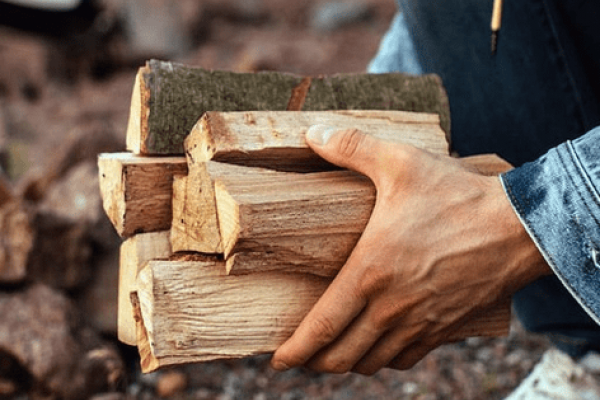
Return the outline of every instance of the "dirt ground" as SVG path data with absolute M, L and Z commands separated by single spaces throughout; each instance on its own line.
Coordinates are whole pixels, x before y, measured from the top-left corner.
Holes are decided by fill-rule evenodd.
M 171 36 L 176 45 L 136 48 L 135 35 L 147 35 L 143 28 L 132 28 L 127 21 L 136 11 L 130 11 L 130 17 L 123 17 L 124 1 L 106 0 L 101 3 L 103 11 L 91 23 L 93 28 L 57 35 L 51 33 L 0 25 L 0 146 L 2 167 L 16 189 L 34 171 L 42 171 L 54 162 L 58 150 L 71 137 L 79 135 L 107 135 L 117 138 L 123 145 L 133 81 L 137 68 L 149 57 L 164 58 L 207 68 L 240 71 L 276 70 L 311 75 L 351 72 L 364 72 L 396 10 L 393 0 L 344 0 L 345 18 L 333 18 L 326 10 L 336 2 L 324 0 L 293 2 L 286 0 L 185 0 L 176 3 L 156 0 L 139 0 L 130 3 L 147 3 L 161 10 L 154 18 L 176 21 L 168 28 L 154 27 Z M 384 370 L 373 376 L 316 374 L 302 369 L 279 374 L 268 367 L 268 355 L 245 360 L 192 365 L 147 375 L 139 373 L 138 359 L 134 349 L 118 345 L 115 336 L 115 304 L 106 299 L 116 292 L 115 269 L 105 273 L 96 267 L 89 280 L 105 279 L 104 290 L 92 306 L 96 314 L 90 321 L 105 339 L 117 345 L 127 368 L 121 391 L 96 394 L 96 399 L 237 399 L 499 399 L 504 397 L 525 377 L 549 346 L 545 339 L 525 333 L 516 322 L 509 338 L 473 339 L 438 349 L 409 371 Z M 81 306 L 83 287 L 64 292 Z M 16 398 L 29 398 L 25 392 Z

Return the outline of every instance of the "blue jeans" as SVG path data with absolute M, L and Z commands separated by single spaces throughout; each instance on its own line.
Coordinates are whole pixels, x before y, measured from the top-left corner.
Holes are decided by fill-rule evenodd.
M 600 123 L 600 108 L 597 94 L 586 75 L 589 67 L 579 53 L 563 17 L 564 9 L 580 2 L 573 0 L 517 0 L 504 2 L 503 21 L 497 55 L 492 58 L 490 50 L 490 23 L 492 2 L 477 0 L 398 0 L 400 10 L 369 68 L 370 72 L 436 73 L 441 76 L 449 96 L 452 122 L 452 146 L 461 156 L 495 152 L 516 166 L 537 158 L 556 145 L 580 136 Z M 600 350 L 600 328 L 585 312 L 555 277 L 540 279 L 514 295 L 514 309 L 527 329 L 548 334 L 557 346 L 574 356 L 579 356 L 591 349 Z

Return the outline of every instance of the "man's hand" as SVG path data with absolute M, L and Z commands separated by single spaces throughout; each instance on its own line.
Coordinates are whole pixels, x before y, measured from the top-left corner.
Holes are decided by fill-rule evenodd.
M 498 178 L 483 176 L 465 167 L 460 160 L 434 155 L 410 146 L 379 141 L 357 130 L 338 131 L 317 125 L 308 132 L 307 141 L 314 151 L 332 163 L 357 171 L 371 178 L 377 188 L 377 200 L 370 221 L 357 245 L 339 274 L 290 339 L 277 350 L 272 359 L 273 367 L 280 370 L 304 365 L 316 371 L 342 373 L 350 371 L 371 374 L 386 366 L 403 369 L 411 367 L 431 350 L 445 342 L 456 329 L 477 313 L 541 276 L 551 272 L 511 208 Z

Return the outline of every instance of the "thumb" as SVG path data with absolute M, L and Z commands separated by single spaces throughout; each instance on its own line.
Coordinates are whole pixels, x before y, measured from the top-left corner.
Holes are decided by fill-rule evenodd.
M 367 176 L 375 181 L 379 170 L 378 165 L 385 161 L 386 155 L 389 155 L 389 144 L 364 133 L 357 129 L 347 129 L 341 130 L 334 127 L 323 125 L 314 125 L 307 131 L 306 138 L 307 143 L 313 151 L 326 160 L 338 166 L 354 170 Z

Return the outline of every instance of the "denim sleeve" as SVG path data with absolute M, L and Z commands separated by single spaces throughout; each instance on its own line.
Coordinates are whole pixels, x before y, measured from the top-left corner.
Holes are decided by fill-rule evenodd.
M 512 205 L 523 224 L 550 266 L 563 284 L 593 319 L 600 325 L 600 126 L 572 142 L 568 141 L 553 149 L 537 160 L 510 171 L 501 176 L 502 183 Z

